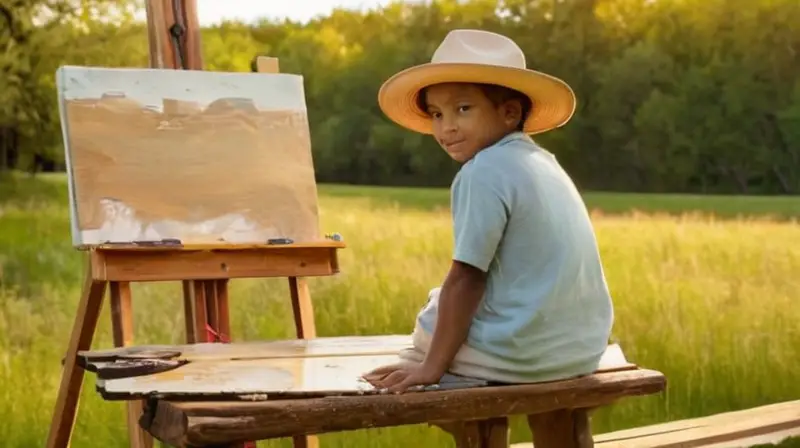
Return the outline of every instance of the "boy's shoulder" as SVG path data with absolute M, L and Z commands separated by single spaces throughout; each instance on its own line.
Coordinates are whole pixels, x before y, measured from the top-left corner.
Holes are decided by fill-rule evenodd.
M 516 157 L 524 153 L 536 150 L 538 147 L 531 137 L 521 132 L 512 132 L 477 153 L 473 159 L 477 163 L 491 163 L 496 161 L 505 160 Z
M 529 136 L 520 132 L 515 132 L 505 136 L 493 144 L 480 151 L 470 160 L 461 167 L 454 180 L 454 186 L 465 183 L 479 183 L 499 185 L 508 182 L 514 178 L 513 174 L 528 165 L 525 161 L 533 153 L 541 150 Z

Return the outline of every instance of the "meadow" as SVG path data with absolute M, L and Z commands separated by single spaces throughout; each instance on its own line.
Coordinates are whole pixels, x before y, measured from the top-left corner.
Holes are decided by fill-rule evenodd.
M 800 198 L 714 197 L 587 193 L 616 310 L 615 337 L 632 361 L 667 374 L 668 390 L 660 395 L 625 400 L 594 415 L 593 425 L 597 433 L 800 398 L 796 367 L 800 354 L 800 309 L 796 304 L 800 287 Z M 61 176 L 15 177 L 0 179 L 0 413 L 0 439 L 7 448 L 43 446 L 59 382 L 60 367 L 80 290 L 83 256 L 70 246 L 66 183 Z M 309 280 L 319 336 L 408 333 L 430 287 L 437 285 L 445 275 L 452 245 L 447 190 L 360 187 L 324 185 L 320 187 L 320 216 L 324 232 L 341 232 L 349 246 L 341 254 L 341 273 L 334 277 Z M 232 329 L 235 339 L 262 339 L 294 337 L 287 282 L 275 279 L 232 281 Z M 179 283 L 133 285 L 136 343 L 181 343 L 184 333 Z M 94 377 L 87 374 L 72 447 L 127 447 L 123 404 L 102 401 L 94 390 Z M 440 431 L 422 425 L 325 435 L 320 438 L 324 447 L 452 446 Z M 94 347 L 111 347 L 109 311 L 105 308 Z M 513 427 L 512 442 L 531 440 L 528 430 L 517 419 Z M 287 440 L 259 444 L 265 447 L 292 446 Z M 781 446 L 800 446 L 790 441 Z

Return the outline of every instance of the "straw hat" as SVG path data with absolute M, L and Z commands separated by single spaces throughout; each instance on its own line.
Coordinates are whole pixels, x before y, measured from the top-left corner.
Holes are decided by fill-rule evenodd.
M 383 112 L 396 123 L 411 130 L 425 134 L 432 134 L 431 118 L 417 106 L 417 95 L 422 88 L 438 83 L 451 82 L 464 82 L 496 84 L 516 90 L 528 96 L 533 104 L 532 110 L 524 125 L 524 132 L 531 134 L 541 133 L 562 126 L 568 122 L 574 113 L 576 105 L 576 99 L 573 91 L 564 81 L 540 72 L 527 69 L 524 54 L 514 41 L 499 34 L 478 30 L 452 30 L 445 38 L 434 53 L 431 62 L 406 69 L 394 75 L 384 83 L 379 92 L 378 101 Z

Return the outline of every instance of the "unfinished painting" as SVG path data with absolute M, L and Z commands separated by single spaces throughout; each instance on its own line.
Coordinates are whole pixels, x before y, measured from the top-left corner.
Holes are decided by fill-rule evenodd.
M 57 85 L 69 183 L 73 244 L 77 246 L 179 239 L 183 244 L 204 243 L 264 244 L 271 239 L 290 239 L 296 242 L 309 242 L 319 239 L 316 188 L 302 76 L 287 74 L 235 73 L 161 69 L 105 68 L 65 66 L 57 71 Z

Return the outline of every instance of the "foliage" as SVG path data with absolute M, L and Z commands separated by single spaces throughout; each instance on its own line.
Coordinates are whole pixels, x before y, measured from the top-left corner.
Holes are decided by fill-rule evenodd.
M 775 194 L 800 193 L 800 40 L 793 24 L 800 23 L 800 4 L 795 0 L 707 0 L 700 3 L 688 0 L 468 0 L 440 0 L 405 4 L 398 2 L 366 13 L 340 10 L 305 24 L 264 20 L 252 25 L 230 22 L 202 30 L 202 41 L 206 70 L 247 71 L 257 53 L 280 57 L 282 71 L 304 75 L 318 179 L 325 182 L 439 186 L 448 184 L 456 167 L 430 138 L 410 133 L 387 121 L 378 110 L 376 95 L 382 81 L 401 68 L 427 61 L 444 34 L 453 28 L 474 27 L 502 32 L 517 41 L 524 50 L 530 66 L 566 79 L 578 94 L 579 106 L 573 121 L 563 128 L 536 138 L 555 153 L 584 189 L 629 191 Z M 45 26 L 32 25 L 44 0 L 0 0 L 0 23 L 5 18 L 12 26 L 0 28 L 0 167 L 30 168 L 33 162 L 46 167 L 48 158 L 61 164 L 63 157 L 52 73 L 61 64 L 142 67 L 148 65 L 146 28 L 126 14 L 104 15 L 88 13 L 100 7 L 129 10 L 141 4 L 132 0 L 85 0 L 52 14 Z

